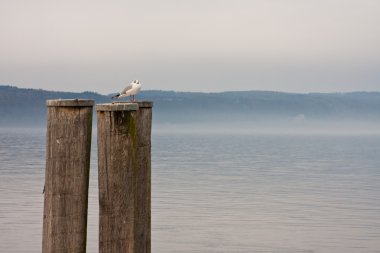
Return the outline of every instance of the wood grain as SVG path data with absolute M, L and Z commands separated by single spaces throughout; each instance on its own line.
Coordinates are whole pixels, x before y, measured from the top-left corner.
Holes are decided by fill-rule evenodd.
M 129 106 L 124 110 L 120 110 L 120 104 L 97 105 L 98 127 L 98 150 L 99 196 L 99 252 L 132 252 L 150 252 L 151 218 L 151 126 L 152 115 L 151 108 Z
M 76 100 L 60 102 L 50 100 L 46 102 L 48 107 L 47 122 L 47 134 L 45 184 L 42 253 L 61 252 L 86 252 L 87 218 L 88 193 L 91 143 L 93 101 Z

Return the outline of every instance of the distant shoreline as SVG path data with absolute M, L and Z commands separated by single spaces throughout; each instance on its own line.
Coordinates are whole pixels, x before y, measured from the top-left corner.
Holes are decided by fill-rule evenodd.
M 212 126 L 216 129 L 257 129 L 270 130 L 270 128 L 296 130 L 302 128 L 310 129 L 316 126 L 325 128 L 342 129 L 349 128 L 369 130 L 380 126 L 380 92 L 325 93 L 310 93 L 306 94 L 265 91 L 245 91 L 213 93 L 161 91 L 146 90 L 137 95 L 137 100 L 145 100 L 154 101 L 153 115 L 153 125 L 170 126 L 179 126 L 186 128 L 202 126 Z M 72 99 L 76 98 L 93 99 L 97 103 L 107 103 L 112 101 L 111 94 L 106 96 L 93 92 L 84 92 L 80 93 L 49 91 L 38 89 L 25 89 L 12 86 L 0 86 L 0 127 L 9 126 L 44 126 L 46 119 L 46 99 Z M 96 119 L 96 113 L 94 113 L 94 123 Z

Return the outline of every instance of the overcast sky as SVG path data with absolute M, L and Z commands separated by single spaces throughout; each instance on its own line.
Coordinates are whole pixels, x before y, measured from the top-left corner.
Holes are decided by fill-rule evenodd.
M 13 85 L 21 87 L 40 88 L 52 90 L 79 91 L 91 90 L 106 94 L 117 91 L 133 79 L 140 79 L 144 89 L 156 89 L 186 91 L 264 90 L 299 92 L 339 92 L 359 90 L 380 91 L 380 0 L 194 0 L 126 1 L 67 0 L 63 1 L 44 0 L 0 0 L 0 85 Z

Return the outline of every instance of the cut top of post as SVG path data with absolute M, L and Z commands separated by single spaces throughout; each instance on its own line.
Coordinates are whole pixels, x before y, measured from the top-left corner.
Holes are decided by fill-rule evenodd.
M 152 108 L 153 106 L 153 102 L 151 101 L 137 101 L 139 102 L 135 102 L 138 104 L 139 108 Z
M 47 106 L 50 107 L 60 106 L 65 107 L 90 107 L 94 106 L 94 100 L 80 99 L 56 99 L 54 100 L 47 100 L 46 103 Z
M 149 101 L 129 102 L 123 102 L 119 101 L 117 102 L 101 104 L 97 104 L 96 106 L 96 110 L 99 111 L 136 111 L 140 109 L 138 108 L 152 108 L 153 106 L 153 102 Z

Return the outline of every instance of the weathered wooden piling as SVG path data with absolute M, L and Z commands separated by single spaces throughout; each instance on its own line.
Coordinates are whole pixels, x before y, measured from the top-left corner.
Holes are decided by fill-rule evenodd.
M 137 204 L 135 212 L 136 216 L 135 229 L 135 236 L 136 252 L 151 252 L 151 140 L 152 118 L 152 110 L 153 102 L 138 102 L 139 108 L 137 112 L 137 163 L 136 188 L 137 186 L 136 196 Z
M 124 252 L 134 253 L 151 252 L 151 142 L 152 102 L 137 102 L 131 103 L 100 104 L 96 106 L 98 121 L 98 156 L 99 188 L 99 252 L 115 253 Z
M 87 218 L 90 157 L 92 124 L 93 100 L 47 100 L 47 136 L 44 199 L 43 233 L 42 252 L 47 253 L 58 252 L 62 253 L 81 252 L 86 253 Z

